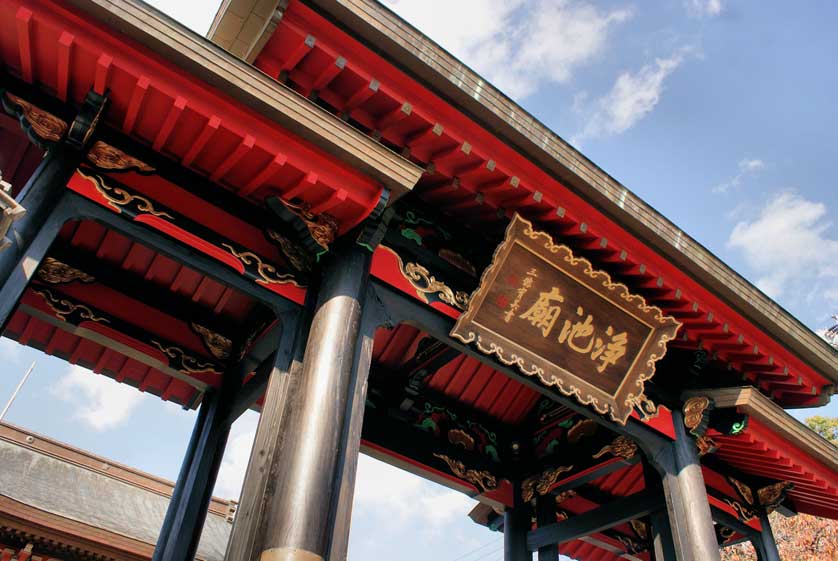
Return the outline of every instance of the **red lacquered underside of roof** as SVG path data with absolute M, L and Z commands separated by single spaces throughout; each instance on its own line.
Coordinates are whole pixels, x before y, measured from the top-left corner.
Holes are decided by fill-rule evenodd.
M 427 382 L 427 387 L 459 402 L 467 407 L 487 414 L 504 423 L 515 425 L 523 421 L 536 404 L 539 394 L 535 391 L 472 358 L 461 355 L 441 367 Z M 374 363 L 383 366 L 389 371 L 398 373 L 403 365 L 414 356 L 420 341 L 429 336 L 412 326 L 401 324 L 391 330 L 379 329 L 376 333 L 373 355 Z
M 838 518 L 838 473 L 824 465 L 775 433 L 758 421 L 750 418 L 746 430 L 737 435 L 714 434 L 712 438 L 719 446 L 718 457 L 742 472 L 765 478 L 769 480 L 793 482 L 794 487 L 787 495 L 796 510 L 804 513 L 831 518 Z
M 98 92 L 110 92 L 106 122 L 245 198 L 258 202 L 270 195 L 301 198 L 320 212 L 328 212 L 336 217 L 343 232 L 357 224 L 377 203 L 382 189 L 370 179 L 326 154 L 321 150 L 168 63 L 138 44 L 94 22 L 90 17 L 78 16 L 58 3 L 34 0 L 4 0 L 0 6 L 0 17 L 6 24 L 6 31 L 0 37 L 0 59 L 6 68 L 28 82 L 35 83 L 60 99 L 81 103 L 91 86 Z
M 244 321 L 255 305 L 252 300 L 212 279 L 178 263 L 92 221 L 73 221 L 61 230 L 57 244 L 81 255 L 93 256 L 108 267 L 156 286 L 217 316 L 221 322 L 237 325 Z M 149 341 L 156 339 L 173 344 L 201 360 L 209 362 L 213 359 L 200 336 L 190 325 L 193 318 L 173 316 L 142 301 L 127 295 L 115 287 L 104 285 L 99 282 L 74 282 L 53 286 L 36 279 L 23 295 L 21 305 L 54 316 L 47 300 L 37 292 L 44 289 L 95 309 L 109 320 L 105 322 L 88 321 L 79 326 L 104 335 L 138 353 L 167 362 L 166 356 Z M 201 392 L 184 381 L 173 377 L 126 354 L 68 332 L 19 308 L 11 318 L 5 335 L 50 354 L 62 357 L 72 364 L 79 364 L 159 396 L 186 406 L 194 404 Z M 220 373 L 207 370 L 199 372 L 183 372 L 183 377 L 192 377 L 209 386 L 218 386 Z M 147 340 L 143 341 L 112 329 L 114 318 L 147 334 Z
M 321 101 L 398 150 L 408 149 L 411 159 L 423 165 L 432 164 L 416 190 L 425 200 L 452 216 L 477 228 L 494 228 L 514 211 L 535 220 L 561 240 L 588 254 L 594 263 L 611 271 L 621 280 L 685 324 L 680 335 L 693 346 L 698 344 L 743 372 L 767 394 L 787 405 L 813 404 L 828 382 L 825 378 L 740 315 L 674 265 L 661 257 L 544 171 L 435 94 L 297 0 L 292 0 L 274 33 L 254 63 L 271 76 L 287 78 L 287 83 L 306 96 L 315 91 Z

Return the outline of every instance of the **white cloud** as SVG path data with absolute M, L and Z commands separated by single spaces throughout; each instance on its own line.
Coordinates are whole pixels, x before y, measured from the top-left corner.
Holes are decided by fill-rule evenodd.
M 574 140 L 574 144 L 588 138 L 620 134 L 632 127 L 652 111 L 658 104 L 664 89 L 664 82 L 683 62 L 690 49 L 683 48 L 667 58 L 657 58 L 653 64 L 646 64 L 636 72 L 624 72 L 619 75 L 609 93 L 591 103 L 585 110 L 592 115 L 580 134 Z M 580 109 L 584 106 L 584 98 L 576 98 Z
M 535 92 L 542 84 L 550 82 L 565 83 L 571 79 L 576 68 L 592 60 L 604 50 L 609 34 L 613 28 L 631 17 L 631 11 L 627 9 L 602 10 L 587 2 L 575 0 L 536 0 L 529 4 L 520 0 L 423 0 L 385 0 L 389 7 L 482 75 L 512 98 L 520 99 Z
M 22 358 L 22 350 L 23 348 L 20 344 L 13 340 L 5 337 L 0 337 L 0 358 L 5 365 L 15 365 L 20 363 Z
M 448 489 L 368 456 L 360 454 L 354 499 L 355 514 L 371 517 L 391 528 L 422 527 L 432 534 L 438 532 L 449 523 L 465 517 L 476 503 L 473 499 L 459 492 Z M 252 447 L 259 417 L 255 412 L 248 412 L 233 425 L 214 491 L 214 495 L 225 498 L 239 498 Z
M 744 158 L 738 164 L 738 173 L 731 178 L 713 187 L 711 192 L 718 193 L 725 193 L 731 190 L 739 187 L 744 179 L 749 176 L 753 176 L 765 167 L 764 160 Z
M 693 15 L 707 17 L 712 17 L 717 16 L 723 11 L 722 0 L 689 0 L 687 3 L 688 10 Z
M 222 498 L 238 500 L 241 490 L 255 436 L 256 428 L 258 424 L 259 414 L 253 411 L 247 411 L 233 424 L 220 468 L 214 491 L 214 495 Z
M 141 402 L 150 396 L 139 392 L 136 388 L 97 374 L 79 366 L 71 366 L 52 390 L 55 396 L 76 406 L 75 416 L 94 430 L 103 431 L 116 427 L 126 421 Z
M 755 273 L 757 286 L 774 299 L 785 297 L 790 301 L 807 300 L 832 306 L 838 305 L 838 292 L 834 289 L 838 278 L 838 240 L 831 231 L 832 224 L 827 220 L 827 209 L 824 204 L 809 200 L 792 191 L 784 191 L 773 197 L 766 203 L 753 220 L 744 220 L 737 223 L 729 236 L 728 246 L 741 252 L 750 269 Z
M 465 517 L 475 504 L 475 500 L 459 492 L 448 489 L 368 456 L 361 455 L 359 461 L 354 504 L 357 512 L 362 513 L 390 526 L 423 528 L 432 534 L 439 531 L 449 524 Z

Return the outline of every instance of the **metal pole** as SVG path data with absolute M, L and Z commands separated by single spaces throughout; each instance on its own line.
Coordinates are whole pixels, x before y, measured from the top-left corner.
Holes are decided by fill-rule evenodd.
M 2 422 L 11 406 L 15 400 L 21 389 L 28 379 L 34 368 L 36 364 L 34 360 L 32 364 L 21 379 L 18 384 L 4 408 L 0 414 L 0 422 Z
M 345 450 L 347 407 L 350 397 L 350 384 L 370 263 L 370 253 L 355 244 L 334 248 L 325 267 L 301 370 L 292 380 L 286 403 L 288 410 L 288 424 L 284 428 L 277 454 L 283 460 L 274 464 L 276 470 L 272 495 L 267 506 L 261 561 L 322 561 L 328 556 L 334 528 L 341 461 L 341 453 Z

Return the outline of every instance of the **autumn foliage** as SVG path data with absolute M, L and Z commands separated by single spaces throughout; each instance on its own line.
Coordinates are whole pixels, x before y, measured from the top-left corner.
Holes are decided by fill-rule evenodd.
M 778 547 L 781 559 L 785 561 L 833 561 L 838 560 L 838 521 L 802 514 L 792 517 L 786 517 L 778 513 L 772 513 L 769 517 L 771 525 Z M 722 561 L 756 561 L 756 556 L 751 544 L 747 542 L 728 547 L 722 550 Z

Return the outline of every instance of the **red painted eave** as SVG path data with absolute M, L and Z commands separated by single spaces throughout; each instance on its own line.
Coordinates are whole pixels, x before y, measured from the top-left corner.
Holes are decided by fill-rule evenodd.
M 63 100 L 79 104 L 91 87 L 100 93 L 108 90 L 110 102 L 104 120 L 111 126 L 138 139 L 177 162 L 204 175 L 241 196 L 257 201 L 271 195 L 301 198 L 319 212 L 328 212 L 338 219 L 343 232 L 364 218 L 377 203 L 382 189 L 376 182 L 285 129 L 245 107 L 112 29 L 97 24 L 89 17 L 78 15 L 60 4 L 41 0 L 4 0 L 0 5 L 0 18 L 9 23 L 7 31 L 0 36 L 0 57 L 7 71 Z
M 817 371 L 770 335 L 753 325 L 708 289 L 626 231 L 565 186 L 447 102 L 298 0 L 293 0 L 254 64 L 273 77 L 280 76 L 305 96 L 314 91 L 323 102 L 387 144 L 404 151 L 420 165 L 431 165 L 416 190 L 426 201 L 476 228 L 498 228 L 514 210 L 537 221 L 557 238 L 588 254 L 596 264 L 613 272 L 623 282 L 684 323 L 680 343 L 703 348 L 746 374 L 749 380 L 780 403 L 790 406 L 815 405 L 830 387 L 829 377 Z

